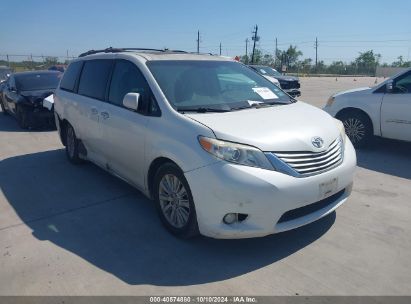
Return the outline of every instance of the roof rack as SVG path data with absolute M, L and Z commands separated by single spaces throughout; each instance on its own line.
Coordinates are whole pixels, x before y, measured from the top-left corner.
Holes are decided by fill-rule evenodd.
M 147 51 L 162 52 L 181 53 L 187 53 L 186 51 L 178 50 L 161 49 L 143 48 L 117 48 L 109 47 L 109 48 L 98 50 L 90 50 L 79 55 L 78 57 L 82 57 L 94 54 L 101 53 L 115 53 L 127 51 Z

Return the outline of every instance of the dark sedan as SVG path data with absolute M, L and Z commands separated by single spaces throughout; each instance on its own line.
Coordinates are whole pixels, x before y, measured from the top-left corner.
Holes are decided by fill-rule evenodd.
M 300 89 L 300 85 L 298 77 L 291 76 L 287 76 L 283 75 L 276 70 L 268 66 L 260 65 L 250 65 L 250 67 L 266 78 L 271 81 L 272 78 L 277 79 L 280 85 L 281 89 L 293 97 L 297 97 L 301 95 Z
M 24 129 L 38 127 L 46 125 L 54 125 L 54 116 L 53 109 L 49 110 L 43 106 L 43 100 L 54 92 L 60 80 L 62 73 L 55 71 L 34 71 L 28 72 L 15 73 L 10 76 L 5 84 L 0 96 L 0 103 L 3 113 L 13 115 L 17 120 L 20 126 Z

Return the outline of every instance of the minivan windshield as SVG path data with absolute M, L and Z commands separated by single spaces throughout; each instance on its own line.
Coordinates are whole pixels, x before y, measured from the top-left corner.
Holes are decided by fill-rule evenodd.
M 159 60 L 157 61 L 149 61 L 147 65 L 168 100 L 175 109 L 182 111 L 214 112 L 238 110 L 252 107 L 269 106 L 275 104 L 288 104 L 293 102 L 294 100 L 275 85 L 248 67 L 237 62 L 227 61 L 191 60 Z
M 15 77 L 16 87 L 18 91 L 30 91 L 39 90 L 56 89 L 59 83 L 62 73 L 58 72 L 48 72 L 46 73 L 43 72 L 39 73 L 32 73 L 16 74 Z

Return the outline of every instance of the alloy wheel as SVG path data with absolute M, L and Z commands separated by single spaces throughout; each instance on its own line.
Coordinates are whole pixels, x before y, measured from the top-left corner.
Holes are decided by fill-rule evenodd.
M 356 118 L 349 118 L 343 122 L 345 129 L 347 135 L 353 143 L 355 143 L 359 142 L 363 139 L 366 134 L 365 126 L 362 121 Z
M 161 178 L 159 185 L 159 198 L 161 210 L 163 214 L 166 219 L 173 227 L 177 228 L 181 228 L 187 225 L 190 215 L 190 209 L 189 198 L 188 193 L 183 184 L 178 177 L 172 174 L 166 174 Z

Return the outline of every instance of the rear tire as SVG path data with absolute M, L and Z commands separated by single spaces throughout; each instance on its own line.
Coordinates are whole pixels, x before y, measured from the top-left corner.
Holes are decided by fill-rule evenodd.
M 76 136 L 73 127 L 69 124 L 66 125 L 65 132 L 66 153 L 66 154 L 69 161 L 74 164 L 78 164 L 82 163 L 82 159 L 79 156 L 79 141 Z
M 345 131 L 355 148 L 362 148 L 367 146 L 371 141 L 373 137 L 373 128 L 372 123 L 367 115 L 361 112 L 357 111 L 352 111 L 341 114 L 338 118 L 344 123 Z
M 154 179 L 154 196 L 160 218 L 167 230 L 178 237 L 187 239 L 198 235 L 199 233 L 195 208 L 190 188 L 180 168 L 176 165 L 172 163 L 166 163 L 159 168 Z

